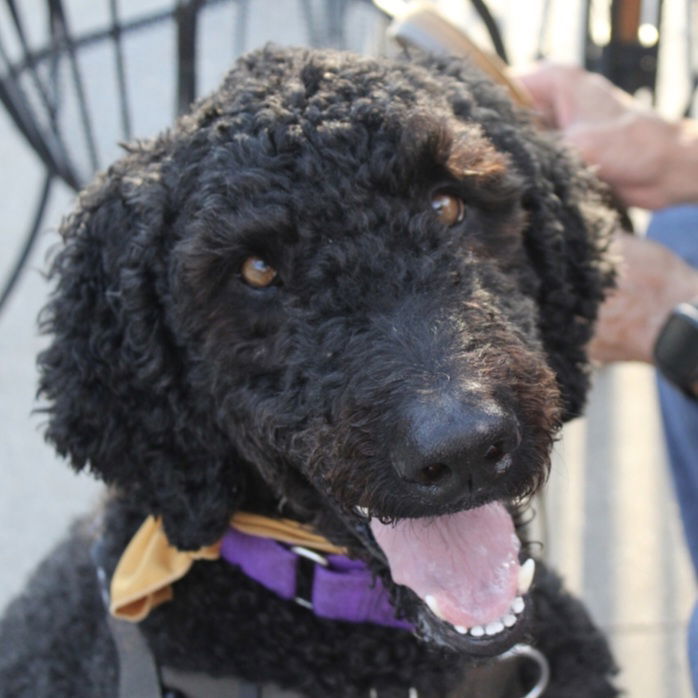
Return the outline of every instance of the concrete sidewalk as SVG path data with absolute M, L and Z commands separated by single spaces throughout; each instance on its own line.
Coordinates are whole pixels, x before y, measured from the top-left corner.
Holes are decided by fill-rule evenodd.
M 557 450 L 547 498 L 547 518 L 549 529 L 548 560 L 563 573 L 568 586 L 587 602 L 596 621 L 609 632 L 621 671 L 619 683 L 631 696 L 688 697 L 692 694 L 687 676 L 686 635 L 687 620 L 696 595 L 693 574 L 681 534 L 678 512 L 668 478 L 660 425 L 655 403 L 653 372 L 644 365 L 628 365 L 598 372 L 586 417 L 569 425 Z

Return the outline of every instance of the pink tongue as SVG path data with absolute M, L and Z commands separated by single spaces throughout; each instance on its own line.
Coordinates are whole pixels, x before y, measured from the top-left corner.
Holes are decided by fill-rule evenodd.
M 489 624 L 508 613 L 517 591 L 519 541 L 510 515 L 501 503 L 493 502 L 472 510 L 434 518 L 404 519 L 393 525 L 384 525 L 374 519 L 371 523 L 372 534 L 387 556 L 393 580 L 409 587 L 423 600 L 427 599 L 438 606 L 438 614 L 451 624 L 466 627 Z

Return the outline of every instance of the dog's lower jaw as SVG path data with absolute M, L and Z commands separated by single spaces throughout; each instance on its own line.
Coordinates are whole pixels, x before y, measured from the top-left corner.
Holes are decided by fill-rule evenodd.
M 422 608 L 418 613 L 418 621 L 416 625 L 416 634 L 423 641 L 463 655 L 485 658 L 491 658 L 499 656 L 526 637 L 532 616 L 532 600 L 527 596 L 516 596 L 515 605 L 521 610 L 515 614 L 513 606 L 510 615 L 515 619 L 510 627 L 504 624 L 504 618 L 500 621 L 496 621 L 489 625 L 500 624 L 502 629 L 492 627 L 492 634 L 487 633 L 488 628 L 476 626 L 467 630 L 458 626 L 454 626 L 436 616 L 430 609 Z

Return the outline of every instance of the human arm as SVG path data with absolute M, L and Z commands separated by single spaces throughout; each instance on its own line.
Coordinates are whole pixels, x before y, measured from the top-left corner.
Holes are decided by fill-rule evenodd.
M 545 124 L 560 131 L 563 138 L 576 148 L 587 162 L 597 168 L 599 176 L 612 187 L 621 202 L 652 209 L 685 202 L 698 202 L 698 126 L 695 121 L 686 120 L 672 123 L 640 105 L 636 100 L 601 77 L 576 68 L 559 66 L 544 63 L 518 76 L 530 92 Z M 618 286 L 609 296 L 601 308 L 596 333 L 588 348 L 592 358 L 604 362 L 627 360 L 652 361 L 653 348 L 658 334 L 672 310 L 678 303 L 698 297 L 698 271 L 663 246 L 643 238 L 619 233 L 613 247 L 619 262 Z
M 678 303 L 698 297 L 698 271 L 665 247 L 645 238 L 619 233 L 613 243 L 613 250 L 619 258 L 618 284 L 601 307 L 596 332 L 589 346 L 589 352 L 593 359 L 603 362 L 622 361 L 637 361 L 652 362 L 654 345 L 659 331 L 673 309 Z
M 575 67 L 541 63 L 532 70 L 520 71 L 517 77 L 529 91 L 545 124 L 560 131 L 564 139 L 576 149 L 587 163 L 597 168 L 599 177 L 607 182 L 620 200 L 628 206 L 655 209 L 677 204 L 698 202 L 698 122 L 687 119 L 672 121 L 666 120 L 602 77 Z

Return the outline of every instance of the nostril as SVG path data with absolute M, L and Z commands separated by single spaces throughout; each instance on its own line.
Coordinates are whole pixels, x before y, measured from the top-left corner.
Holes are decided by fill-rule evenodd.
M 416 481 L 420 484 L 425 485 L 435 485 L 446 479 L 451 473 L 451 469 L 444 463 L 437 462 L 428 465 L 420 469 L 417 473 Z
M 484 455 L 485 461 L 489 463 L 495 463 L 499 461 L 504 457 L 505 453 L 505 448 L 502 442 L 497 442 L 491 445 L 490 445 Z
M 517 447 L 511 444 L 507 444 L 503 441 L 497 441 L 489 446 L 485 452 L 483 458 L 483 462 L 488 468 L 492 468 L 492 471 L 495 477 L 501 476 L 508 470 L 512 463 L 511 452 Z

